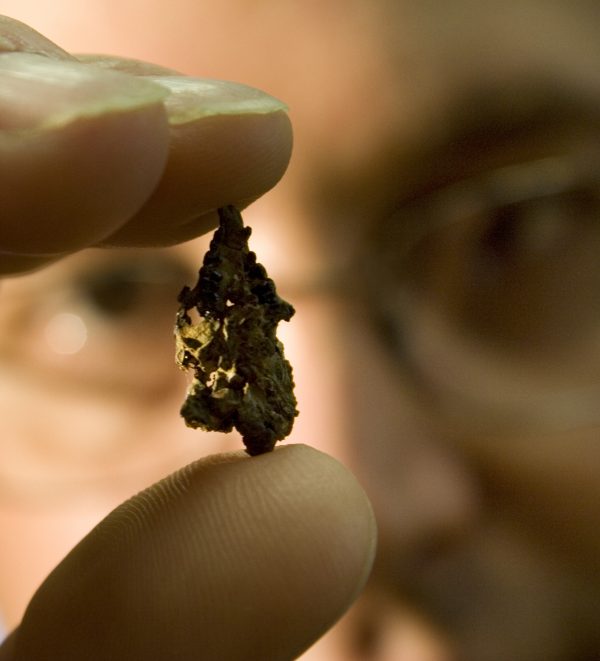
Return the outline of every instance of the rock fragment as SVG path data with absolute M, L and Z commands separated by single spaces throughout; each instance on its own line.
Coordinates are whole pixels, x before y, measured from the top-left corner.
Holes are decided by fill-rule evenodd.
M 187 425 L 209 431 L 230 432 L 234 427 L 241 434 L 248 454 L 256 455 L 273 450 L 275 443 L 290 434 L 297 413 L 292 368 L 285 358 L 282 344 L 276 337 L 277 324 L 282 320 L 289 321 L 295 309 L 277 295 L 275 285 L 247 245 L 251 229 L 244 226 L 241 215 L 234 206 L 219 208 L 220 225 L 215 233 L 200 270 L 197 284 L 192 288 L 185 286 L 178 297 L 180 305 L 176 319 L 176 362 L 183 370 L 192 370 L 194 378 L 180 412 Z

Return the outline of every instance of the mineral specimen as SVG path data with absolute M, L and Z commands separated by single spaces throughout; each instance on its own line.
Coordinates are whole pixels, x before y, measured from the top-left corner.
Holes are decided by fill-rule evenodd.
M 288 321 L 294 313 L 293 307 L 278 296 L 273 282 L 248 246 L 251 229 L 244 226 L 240 212 L 232 205 L 219 209 L 220 225 L 213 237 L 194 288 L 184 287 L 178 298 L 180 305 L 176 319 L 176 362 L 184 370 L 193 370 L 193 380 L 180 413 L 188 426 L 209 431 L 230 432 L 234 427 L 241 433 L 248 454 L 257 455 L 272 450 L 276 442 L 290 434 L 297 411 L 291 365 L 284 357 L 283 346 L 276 336 L 277 324 L 282 320 Z

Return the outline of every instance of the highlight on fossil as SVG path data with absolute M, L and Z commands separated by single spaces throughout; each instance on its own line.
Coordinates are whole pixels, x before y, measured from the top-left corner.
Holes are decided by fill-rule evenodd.
M 275 333 L 280 320 L 290 321 L 295 309 L 278 296 L 273 282 L 248 246 L 251 229 L 244 226 L 241 214 L 233 205 L 218 209 L 220 224 L 213 237 L 200 269 L 197 284 L 192 288 L 185 286 L 178 297 L 179 307 L 175 323 L 176 361 L 182 370 L 193 370 L 193 379 L 180 413 L 188 426 L 209 431 L 230 432 L 234 427 L 241 434 L 248 454 L 258 455 L 272 450 L 276 442 L 283 439 L 290 433 L 297 413 L 292 368 Z

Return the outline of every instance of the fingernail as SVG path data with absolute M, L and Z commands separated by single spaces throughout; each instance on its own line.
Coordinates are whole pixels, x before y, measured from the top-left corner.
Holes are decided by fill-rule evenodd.
M 210 116 L 223 115 L 256 114 L 265 114 L 287 110 L 287 106 L 279 100 L 255 88 L 234 82 L 178 76 L 147 76 L 143 78 L 154 81 L 169 90 L 170 94 L 165 100 L 169 121 L 173 125 L 187 123 Z
M 0 129 L 9 130 L 42 129 L 65 125 L 79 118 L 99 116 L 117 111 L 126 111 L 158 103 L 168 95 L 165 89 L 149 80 L 111 71 L 104 70 L 76 62 L 54 59 L 30 53 L 2 53 L 0 57 Z

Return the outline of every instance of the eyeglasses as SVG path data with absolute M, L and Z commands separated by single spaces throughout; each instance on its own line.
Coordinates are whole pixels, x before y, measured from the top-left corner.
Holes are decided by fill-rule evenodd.
M 197 434 L 186 435 L 185 426 L 175 439 L 157 432 L 163 422 L 156 417 L 170 401 L 175 419 L 186 382 L 174 365 L 173 328 L 177 294 L 183 285 L 195 276 L 178 250 L 92 250 L 76 255 L 39 273 L 3 282 L 0 291 L 0 374 L 2 437 L 0 444 L 0 498 L 49 504 L 94 489 L 109 489 L 120 481 L 135 483 L 137 488 L 148 482 L 143 476 L 154 475 L 162 464 L 171 469 L 199 454 Z
M 600 158 L 586 153 L 545 158 L 500 168 L 407 201 L 377 234 L 374 253 L 365 269 L 370 305 L 394 352 L 419 389 L 437 407 L 452 417 L 486 429 L 528 428 L 543 424 L 561 427 L 600 422 Z

